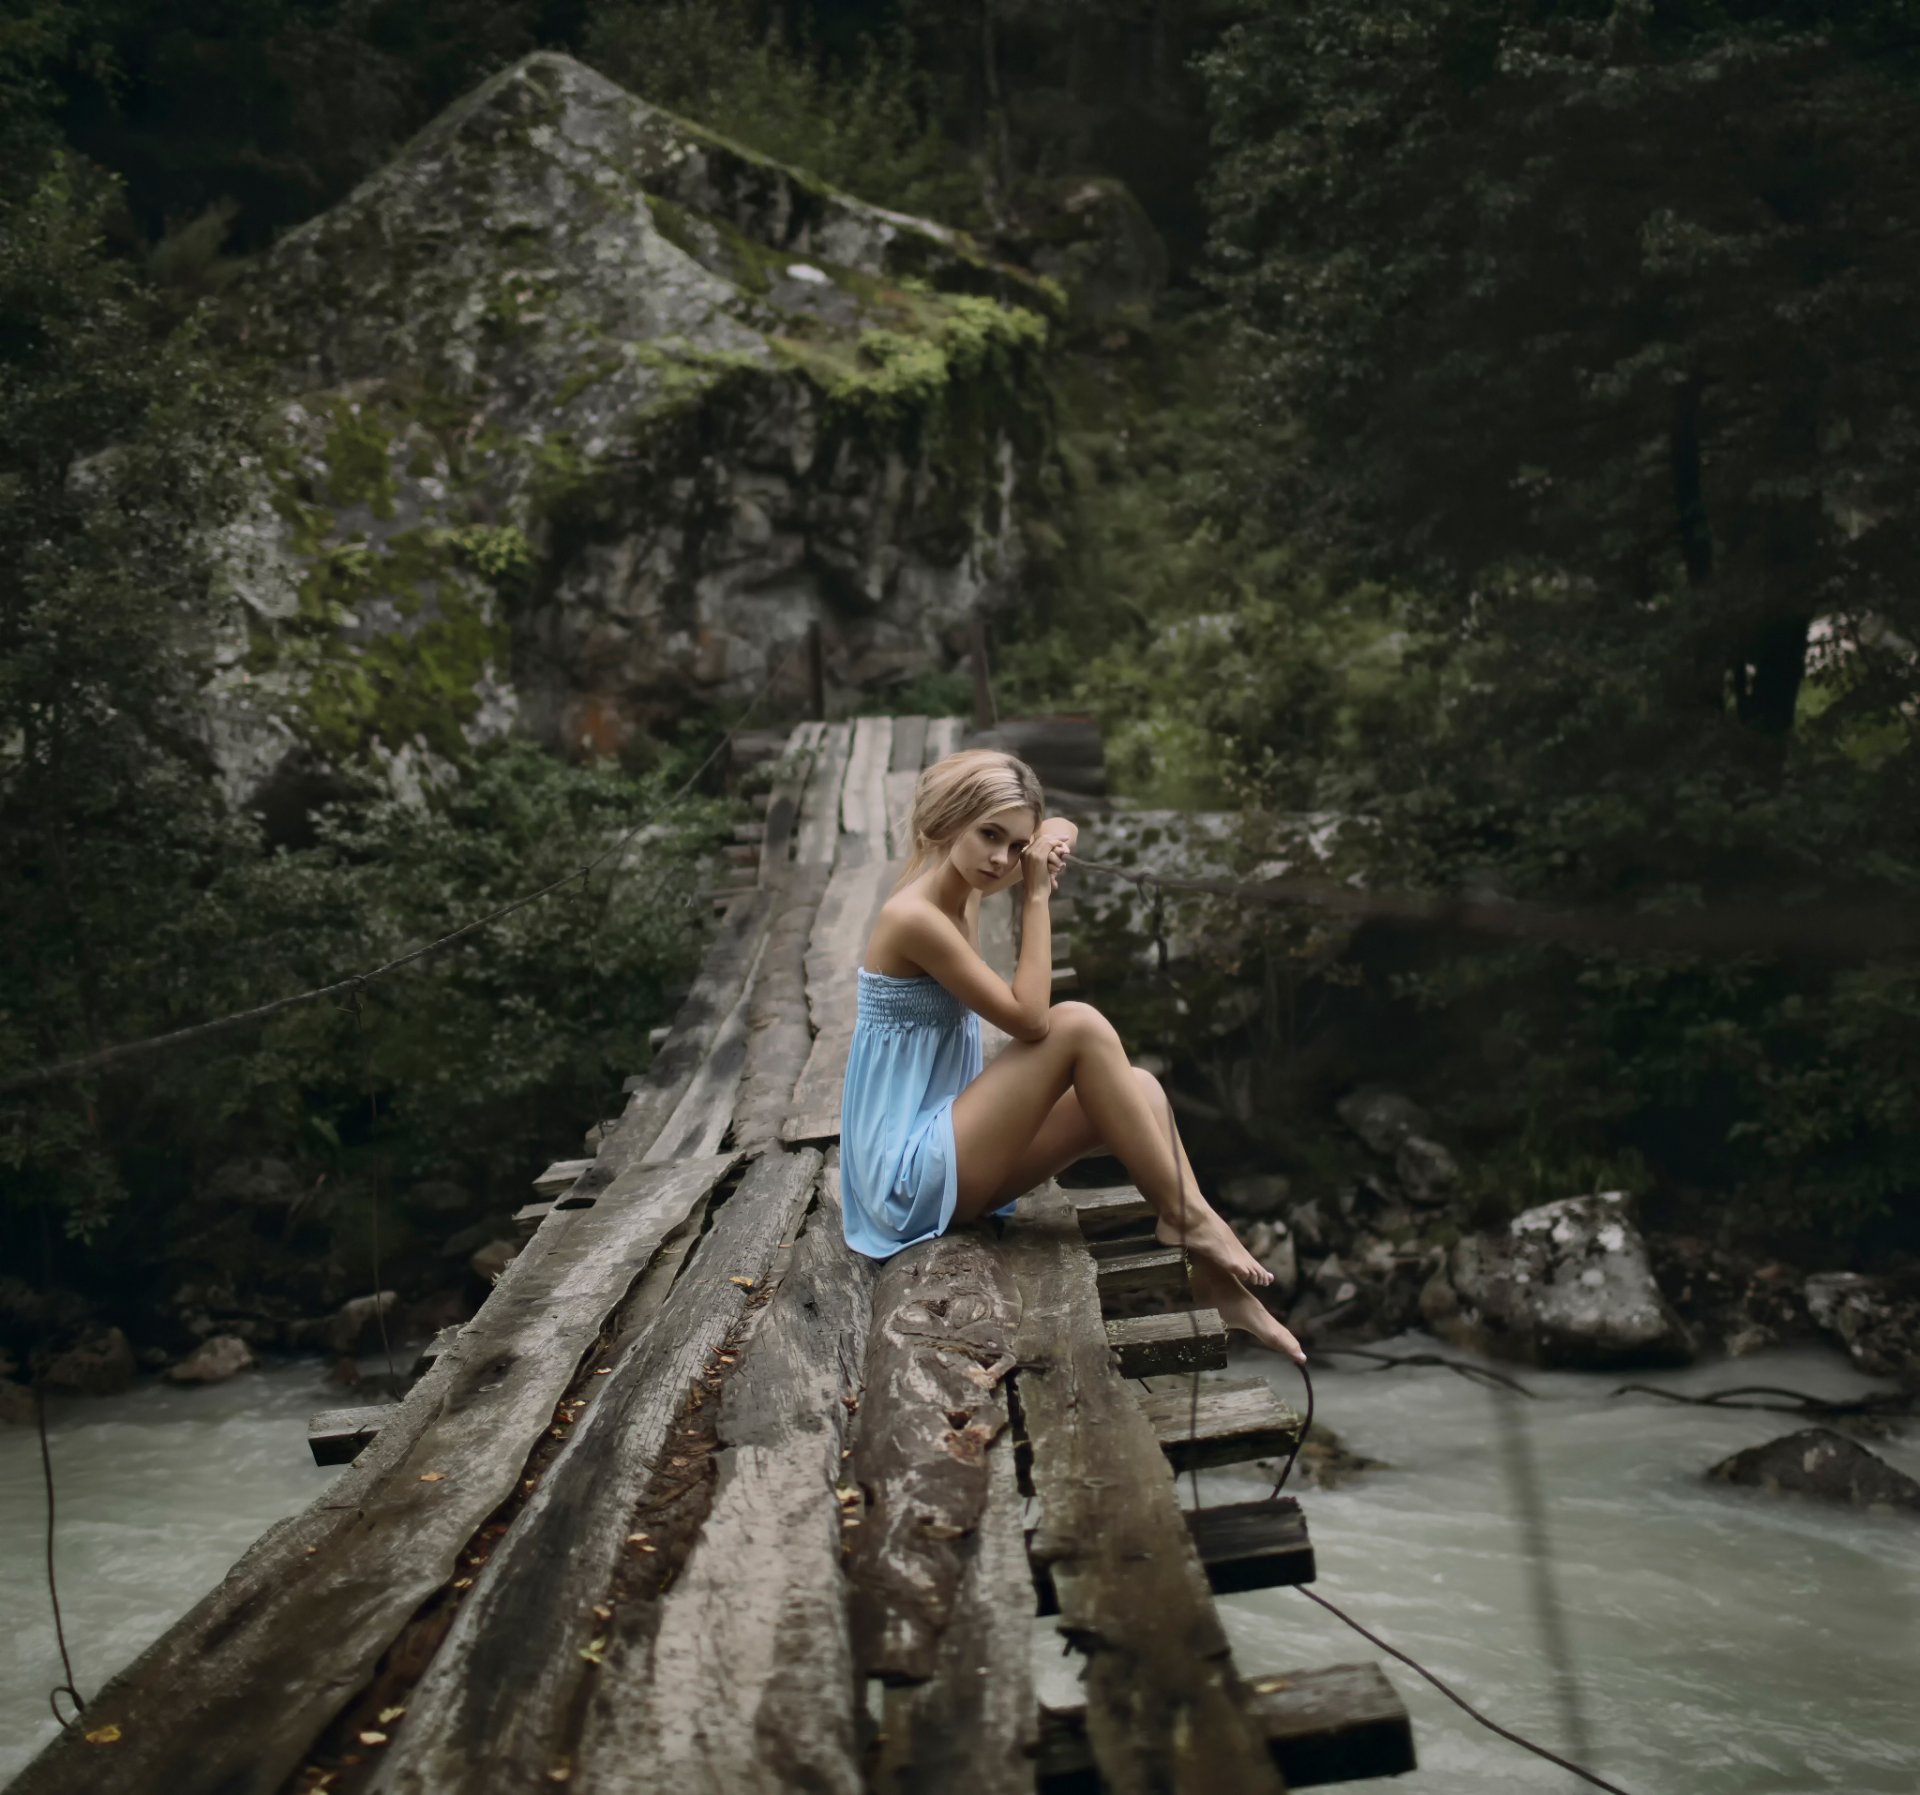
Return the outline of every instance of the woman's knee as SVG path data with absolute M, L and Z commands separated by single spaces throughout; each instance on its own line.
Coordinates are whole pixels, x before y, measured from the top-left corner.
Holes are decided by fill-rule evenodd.
M 1081 1043 L 1100 1041 L 1118 1041 L 1117 1031 L 1104 1015 L 1092 1005 L 1077 1000 L 1052 1005 L 1049 1014 L 1049 1034 L 1059 1033 L 1062 1038 Z

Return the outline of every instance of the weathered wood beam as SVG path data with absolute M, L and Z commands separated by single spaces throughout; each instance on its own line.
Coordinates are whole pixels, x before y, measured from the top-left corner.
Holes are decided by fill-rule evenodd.
M 923 1682 L 932 1677 L 940 1641 L 953 1610 L 972 1540 L 989 1498 L 988 1455 L 1009 1424 L 1004 1378 L 1013 1365 L 1012 1342 L 1020 1311 L 1019 1296 L 995 1243 L 964 1230 L 904 1250 L 883 1263 L 875 1283 L 860 1424 L 856 1432 L 852 1471 L 868 1502 L 849 1555 L 855 1652 L 863 1673 L 891 1682 Z
M 793 867 L 781 890 L 781 906 L 753 985 L 745 1068 L 735 1102 L 731 1144 L 750 1153 L 777 1141 L 813 1044 L 806 997 L 805 955 L 829 876 L 824 866 Z
M 1265 1733 L 1272 1759 L 1291 1789 L 1399 1775 L 1416 1769 L 1410 1717 L 1379 1666 L 1366 1662 L 1258 1677 L 1249 1683 L 1254 1715 Z M 1044 1795 L 1069 1795 L 1069 1791 L 1091 1786 L 1094 1762 L 1087 1742 L 1084 1706 L 1043 1711 L 1035 1764 Z
M 926 734 L 923 755 L 923 766 L 930 766 L 958 750 L 966 728 L 965 720 L 958 718 L 930 719 Z
M 893 720 L 892 749 L 884 784 L 887 821 L 887 856 L 893 859 L 906 859 L 911 851 L 910 816 L 913 796 L 922 766 L 928 723 L 925 717 L 898 717 Z
M 825 724 L 817 720 L 798 723 L 788 740 L 781 771 L 769 792 L 762 833 L 758 875 L 760 884 L 778 884 L 787 871 L 803 799 Z
M 578 1177 L 592 1165 L 592 1159 L 574 1159 L 554 1162 L 533 1181 L 533 1187 L 537 1194 L 551 1197 L 571 1187 Z
M 787 1143 L 833 1139 L 839 1134 L 842 1087 L 855 1022 L 858 965 L 872 919 L 885 899 L 897 870 L 893 863 L 875 860 L 837 865 L 819 907 L 806 957 L 807 999 L 815 1036 L 780 1134 Z
M 386 1404 L 360 1408 L 335 1409 L 317 1413 L 310 1418 L 307 1427 L 307 1440 L 314 1463 L 320 1466 L 351 1464 L 377 1435 L 395 1405 Z
M 1090 1241 L 1150 1231 L 1157 1216 L 1152 1206 L 1133 1186 L 1117 1186 L 1098 1189 L 1070 1190 L 1063 1193 L 1072 1205 L 1083 1236 Z
M 730 1157 L 646 1171 L 615 1200 L 553 1220 L 511 1264 L 458 1341 L 391 1412 L 374 1441 L 311 1507 L 266 1533 L 218 1586 L 88 1702 L 88 1729 L 118 1726 L 121 1738 L 109 1751 L 86 1743 L 79 1728 L 63 1733 L 10 1786 L 29 1795 L 272 1795 L 296 1772 L 313 1743 L 360 1687 L 422 1605 L 444 1591 L 473 1536 L 518 1487 L 529 1455 L 552 1424 L 554 1409 L 608 1319 L 643 1277 L 655 1248 L 733 1161 Z
M 573 1757 L 593 1659 L 589 1642 L 618 1634 L 594 1608 L 606 1606 L 627 1539 L 638 1528 L 637 1506 L 659 1464 L 663 1443 L 696 1379 L 739 1321 L 803 1210 L 821 1164 L 818 1154 L 769 1155 L 752 1164 L 737 1190 L 716 1211 L 712 1225 L 652 1322 L 617 1362 L 508 1532 L 494 1545 L 487 1572 L 463 1603 L 444 1642 L 406 1701 L 406 1716 L 386 1747 L 373 1789 L 450 1795 L 540 1784 Z
M 1066 1200 L 1051 1188 L 1026 1199 L 1004 1242 L 1025 1307 L 1016 1343 L 1015 1394 L 1032 1455 L 1032 1485 L 1041 1509 L 1032 1552 L 1058 1596 L 1065 1634 L 1087 1655 L 1088 1735 L 1101 1778 L 1116 1795 L 1169 1791 L 1205 1795 L 1282 1789 L 1231 1665 L 1227 1644 L 1153 1431 L 1115 1369 L 1099 1318 L 1093 1271 Z
M 1188 1283 L 1182 1250 L 1154 1245 L 1096 1258 L 1097 1285 L 1103 1305 L 1122 1297 L 1150 1294 L 1185 1295 Z
M 1138 1401 L 1175 1472 L 1242 1462 L 1290 1452 L 1301 1428 L 1300 1417 L 1283 1402 L 1263 1379 L 1232 1382 L 1202 1381 L 1196 1399 L 1189 1383 L 1138 1393 Z
M 840 829 L 841 796 L 853 735 L 852 723 L 826 725 L 815 750 L 813 764 L 801 805 L 800 820 L 794 843 L 794 859 L 798 864 L 834 865 Z
M 1189 1512 L 1186 1517 L 1198 1553 L 1215 1593 L 1228 1593 L 1313 1582 L 1315 1575 L 1315 1559 L 1304 1516 L 1293 1497 L 1204 1508 Z
M 887 836 L 886 778 L 891 745 L 892 719 L 883 717 L 863 717 L 856 721 L 842 796 L 842 836 L 836 855 L 836 865 L 843 860 L 855 863 L 888 859 Z
M 781 1281 L 721 1399 L 714 1503 L 690 1557 L 661 1600 L 652 1640 L 614 1655 L 595 1675 L 572 1780 L 603 1795 L 678 1789 L 771 1795 L 802 1787 L 825 1795 L 859 1795 L 864 1697 L 852 1663 L 845 1582 L 841 1574 L 843 1448 L 859 1386 L 874 1266 L 844 1247 L 834 1178 L 829 1171 Z
M 1198 1308 L 1179 1312 L 1112 1320 L 1105 1324 L 1108 1341 L 1113 1350 L 1120 1375 L 1133 1378 L 1221 1368 L 1227 1363 L 1225 1331 L 1217 1311 L 1210 1308 Z

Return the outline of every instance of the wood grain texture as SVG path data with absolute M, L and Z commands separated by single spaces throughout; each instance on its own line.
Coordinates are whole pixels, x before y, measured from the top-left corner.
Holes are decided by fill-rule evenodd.
M 884 901 L 899 868 L 888 862 L 878 860 L 837 865 L 821 902 L 806 957 L 808 1009 L 816 1033 L 780 1135 L 788 1144 L 837 1138 L 845 1071 L 856 1017 L 858 965 L 873 918 Z
M 606 1665 L 596 1678 L 573 1780 L 604 1795 L 672 1789 L 767 1795 L 799 1788 L 831 1795 L 856 1795 L 861 1788 L 859 1733 L 864 1706 L 852 1659 L 841 1555 L 841 1454 L 859 1381 L 875 1265 L 844 1247 L 835 1177 L 823 1173 L 818 1201 L 792 1251 L 789 1267 L 722 1399 L 715 1502 L 693 1554 L 661 1602 L 657 1629 L 645 1649 Z
M 795 1086 L 811 1051 L 812 1037 L 806 998 L 805 955 L 829 874 L 822 866 L 793 867 L 781 890 L 780 905 L 753 988 L 745 1068 L 735 1105 L 731 1145 L 752 1153 L 778 1140 L 781 1127 L 790 1110 Z
M 843 859 L 857 862 L 887 858 L 886 780 L 891 747 L 892 721 L 888 718 L 863 717 L 856 722 L 842 794 L 842 838 L 836 856 L 836 864 Z
M 1304 1517 L 1295 1498 L 1281 1497 L 1273 1500 L 1221 1505 L 1192 1511 L 1186 1517 L 1198 1556 L 1215 1593 L 1231 1593 L 1306 1583 L 1316 1580 L 1315 1558 Z
M 801 804 L 800 819 L 794 842 L 794 861 L 803 865 L 834 865 L 840 830 L 841 796 L 853 735 L 852 723 L 827 724 L 815 749 L 813 763 Z
M 893 719 L 892 745 L 888 766 L 889 773 L 907 773 L 917 776 L 922 767 L 930 719 L 923 716 L 898 716 Z
M 1023 1300 L 1015 1393 L 1032 1453 L 1031 1483 L 1041 1508 L 1032 1551 L 1057 1590 L 1063 1631 L 1087 1657 L 1088 1735 L 1103 1783 L 1119 1795 L 1165 1790 L 1217 1795 L 1282 1788 L 1231 1666 L 1228 1647 L 1154 1433 L 1113 1366 L 1099 1315 L 1092 1267 L 1066 1199 L 1050 1187 L 1026 1199 L 1007 1231 L 1006 1246 Z
M 310 1508 L 267 1532 L 219 1585 L 88 1703 L 88 1727 L 118 1725 L 123 1736 L 110 1752 L 85 1745 L 78 1728 L 55 1740 L 12 1786 L 31 1795 L 153 1795 L 271 1795 L 292 1775 L 323 1728 L 370 1678 L 377 1662 L 421 1605 L 444 1589 L 462 1549 L 517 1486 L 528 1457 L 551 1423 L 555 1404 L 610 1315 L 645 1274 L 654 1249 L 730 1164 L 731 1156 L 639 1174 L 621 1198 L 552 1218 L 508 1269 L 462 1334 L 387 1418 L 375 1440 Z
M 1196 1308 L 1165 1314 L 1128 1318 L 1106 1322 L 1106 1333 L 1121 1375 L 1131 1378 L 1224 1368 L 1226 1361 L 1226 1332 L 1216 1309 Z
M 715 1153 L 731 1128 L 737 1092 L 747 1064 L 752 1000 L 757 976 L 772 931 L 773 913 L 762 894 L 755 905 L 768 911 L 746 964 L 739 994 L 713 1033 L 706 1055 L 680 1100 L 643 1157 L 643 1163 L 656 1164 Z
M 930 766 L 958 750 L 966 728 L 964 720 L 957 718 L 930 719 L 925 738 L 923 765 Z
M 1189 1384 L 1138 1393 L 1141 1407 L 1173 1469 L 1206 1468 L 1284 1453 L 1291 1449 L 1300 1428 L 1300 1417 L 1282 1401 L 1263 1379 L 1240 1381 L 1202 1381 L 1196 1402 Z
M 988 1454 L 1009 1425 L 1004 1380 L 1013 1363 L 1012 1340 L 1019 1317 L 1019 1297 L 998 1247 L 978 1232 L 966 1229 L 905 1249 L 884 1262 L 875 1284 L 862 1407 L 851 1465 L 868 1503 L 849 1555 L 855 1652 L 864 1673 L 892 1683 L 930 1679 L 988 1495 Z
M 789 868 L 793 840 L 799 821 L 800 809 L 815 753 L 826 725 L 817 721 L 804 721 L 795 726 L 783 753 L 782 766 L 770 790 L 764 824 L 756 838 L 760 844 L 758 879 L 763 886 L 780 883 Z
M 1038 1727 L 1031 1672 L 1033 1591 L 1027 1564 L 1011 1435 L 1006 1433 L 987 1450 L 988 1502 L 968 1547 L 956 1602 L 940 1641 L 929 1683 L 889 1687 L 884 1698 L 884 1739 L 870 1785 L 873 1795 L 1029 1795 L 1034 1788 Z
M 737 1321 L 804 1206 L 820 1166 L 817 1153 L 762 1157 L 723 1204 L 659 1312 L 605 1378 L 562 1451 L 493 1551 L 487 1574 L 470 1594 L 409 1702 L 370 1788 L 402 1795 L 448 1795 L 541 1783 L 555 1765 L 573 1754 L 590 1666 L 581 1653 L 605 1629 L 593 1606 L 606 1601 L 639 1501 L 658 1465 L 662 1444 L 693 1383 Z

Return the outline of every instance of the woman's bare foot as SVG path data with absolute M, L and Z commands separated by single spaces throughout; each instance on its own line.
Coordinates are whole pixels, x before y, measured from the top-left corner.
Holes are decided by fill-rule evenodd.
M 1273 1274 L 1249 1254 L 1225 1221 L 1209 1207 L 1202 1206 L 1196 1216 L 1191 1209 L 1184 1233 L 1179 1223 L 1162 1217 L 1156 1222 L 1155 1236 L 1163 1245 L 1187 1248 L 1194 1256 L 1196 1263 L 1203 1261 L 1250 1287 L 1263 1287 L 1273 1282 Z
M 1195 1259 L 1190 1276 L 1190 1287 L 1196 1299 L 1216 1309 L 1227 1326 L 1247 1332 L 1261 1344 L 1304 1364 L 1307 1357 L 1296 1339 L 1239 1280 L 1207 1261 Z

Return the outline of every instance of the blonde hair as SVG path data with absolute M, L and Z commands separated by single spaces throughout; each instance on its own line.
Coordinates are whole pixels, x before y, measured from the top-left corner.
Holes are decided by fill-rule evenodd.
M 1031 809 L 1037 825 L 1044 815 L 1044 792 L 1038 776 L 1024 761 L 997 749 L 972 749 L 950 754 L 924 769 L 917 783 L 909 819 L 911 854 L 895 889 L 903 888 L 975 821 L 988 814 L 1015 806 Z

